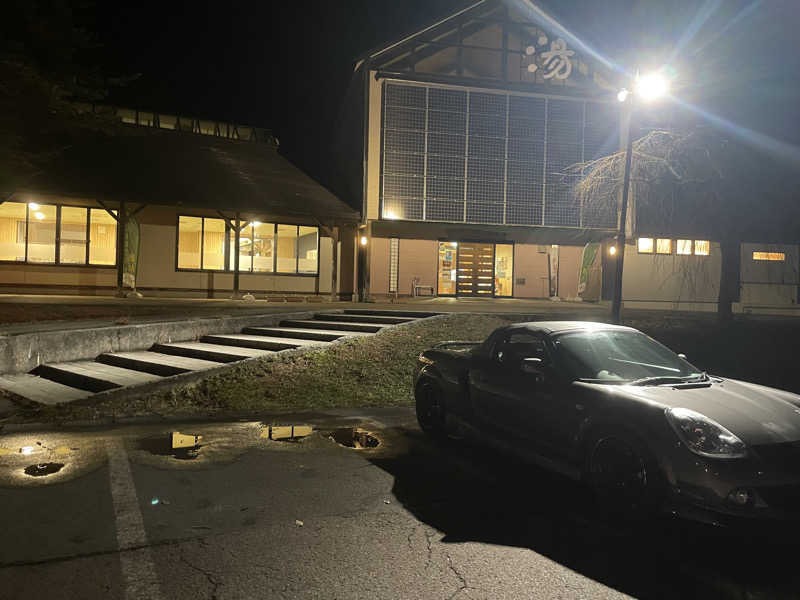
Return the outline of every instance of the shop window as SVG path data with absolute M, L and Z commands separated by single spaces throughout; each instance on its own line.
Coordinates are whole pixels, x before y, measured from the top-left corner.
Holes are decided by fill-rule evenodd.
M 706 256 L 710 254 L 710 242 L 706 240 L 694 240 L 694 255 Z
M 678 239 L 676 242 L 676 253 L 679 255 L 692 255 L 692 240 Z
M 115 265 L 117 259 L 116 255 L 117 247 L 117 222 L 115 218 L 117 211 L 112 211 L 110 215 L 106 210 L 91 208 L 89 212 L 89 263 L 93 265 Z
M 7 261 L 24 262 L 26 255 L 27 225 L 27 204 L 18 202 L 5 202 L 0 205 L 0 261 Z
M 656 239 L 656 254 L 672 254 L 672 239 Z
M 754 251 L 752 254 L 752 259 L 755 261 L 772 261 L 781 262 L 785 261 L 785 253 L 781 252 L 774 252 Z
M 87 228 L 88 210 L 84 207 L 61 207 L 60 231 L 59 236 L 59 263 L 64 264 L 87 264 Z
M 180 216 L 178 227 L 178 269 L 201 269 L 202 240 L 202 231 L 203 219 L 199 217 Z
M 653 254 L 654 249 L 654 242 L 653 238 L 638 238 L 638 242 L 637 244 L 639 253 Z
M 226 224 L 223 219 L 207 218 L 203 218 L 202 249 L 202 268 L 205 270 L 224 270 L 225 266 L 225 242 Z
M 316 274 L 318 270 L 318 249 L 319 245 L 318 234 L 318 230 L 316 227 L 298 226 L 297 251 L 298 256 L 297 267 L 297 272 L 301 274 Z
M 513 256 L 514 246 L 510 244 L 497 244 L 495 247 L 495 296 L 502 297 L 511 297 L 513 294 Z
M 255 272 L 273 272 L 274 268 L 274 258 L 275 224 L 271 223 L 262 223 L 257 221 L 253 223 L 253 247 L 252 251 L 253 259 L 253 266 L 252 270 Z
M 57 209 L 55 205 L 37 205 L 35 209 L 29 206 L 28 225 L 28 234 L 27 238 L 28 244 L 27 261 L 33 263 L 55 263 L 56 249 L 56 231 Z
M 456 295 L 457 273 L 457 256 L 458 246 L 457 242 L 439 242 L 438 271 L 438 295 Z
M 297 269 L 297 226 L 289 225 L 278 225 L 277 230 L 277 273 L 295 273 Z

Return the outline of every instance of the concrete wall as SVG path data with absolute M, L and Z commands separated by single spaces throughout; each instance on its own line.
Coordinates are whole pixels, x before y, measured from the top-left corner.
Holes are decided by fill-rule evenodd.
M 712 241 L 709 256 L 639 254 L 635 244 L 627 244 L 625 249 L 623 287 L 623 300 L 626 306 L 635 307 L 669 308 L 688 310 L 715 310 L 719 292 L 719 283 L 721 264 L 721 257 L 719 244 Z
M 514 255 L 514 296 L 521 298 L 541 298 L 548 297 L 548 254 L 538 252 L 539 246 L 535 244 L 516 244 Z M 520 283 L 520 279 L 525 279 L 524 283 Z
M 741 247 L 741 301 L 742 305 L 791 307 L 797 305 L 798 285 L 800 278 L 800 262 L 797 245 L 745 243 Z M 766 261 L 753 259 L 753 252 L 784 253 L 785 261 Z
M 559 275 L 558 294 L 561 299 L 572 299 L 577 298 L 578 294 L 577 290 L 580 266 L 583 253 L 583 246 L 567 246 L 561 245 L 559 248 Z

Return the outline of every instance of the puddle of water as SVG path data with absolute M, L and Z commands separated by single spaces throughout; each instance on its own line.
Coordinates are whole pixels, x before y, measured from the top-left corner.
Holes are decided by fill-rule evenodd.
M 186 447 L 173 448 L 171 436 L 156 436 L 144 439 L 140 441 L 139 446 L 141 449 L 158 456 L 171 456 L 176 459 L 181 460 L 192 460 L 197 458 L 202 447 L 201 445 Z
M 368 432 L 359 428 L 342 428 L 332 431 L 328 436 L 337 443 L 345 447 L 357 449 L 370 448 L 374 448 L 380 446 L 380 440 L 376 437 Z
M 24 473 L 29 476 L 38 477 L 50 475 L 58 472 L 64 467 L 64 463 L 47 462 L 49 463 L 39 463 L 30 465 L 24 469 Z

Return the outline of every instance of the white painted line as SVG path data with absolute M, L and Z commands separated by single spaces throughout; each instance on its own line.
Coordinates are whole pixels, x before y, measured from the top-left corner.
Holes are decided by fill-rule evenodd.
M 110 477 L 110 485 L 115 515 L 117 539 L 126 600 L 158 600 L 162 598 L 156 571 L 147 542 L 146 534 L 127 455 L 121 439 L 111 439 L 106 442 L 109 461 Z

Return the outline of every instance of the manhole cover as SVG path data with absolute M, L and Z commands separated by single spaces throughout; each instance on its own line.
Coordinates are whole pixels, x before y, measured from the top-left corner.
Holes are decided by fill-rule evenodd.
M 47 476 L 55 473 L 59 471 L 64 467 L 64 463 L 47 462 L 49 463 L 39 463 L 28 466 L 24 470 L 25 474 L 35 477 Z
M 356 449 L 369 448 L 374 448 L 379 446 L 380 442 L 378 438 L 366 431 L 359 428 L 341 428 L 330 432 L 329 437 L 339 444 L 343 446 Z
M 160 456 L 171 456 L 179 460 L 192 460 L 198 458 L 201 447 L 201 445 L 173 448 L 171 436 L 156 436 L 144 439 L 140 443 L 140 448 L 152 454 Z

